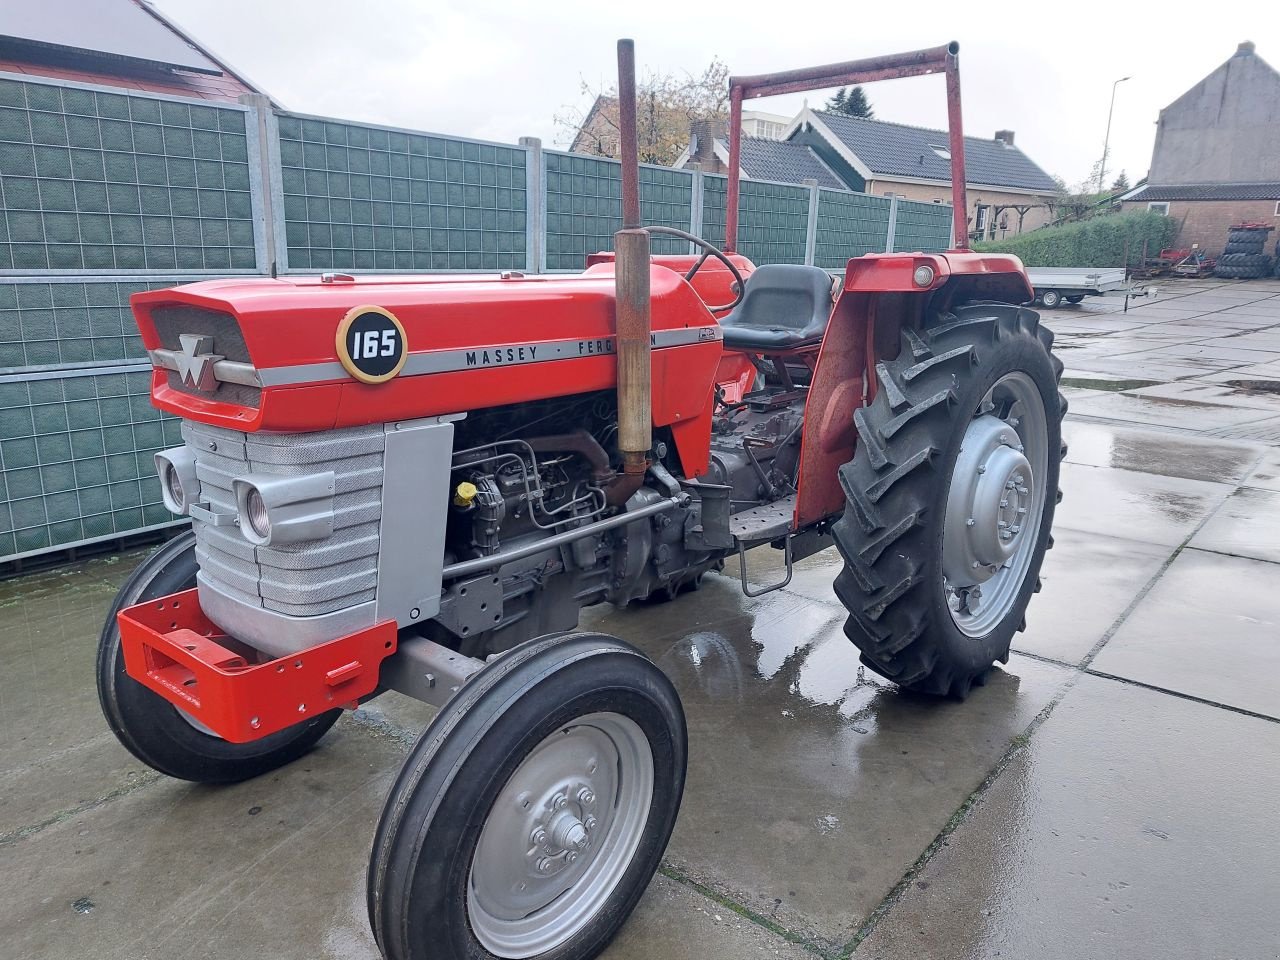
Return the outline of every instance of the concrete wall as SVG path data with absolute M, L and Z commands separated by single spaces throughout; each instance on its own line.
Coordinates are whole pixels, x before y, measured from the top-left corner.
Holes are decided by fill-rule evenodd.
M 1046 203 L 1047 199 L 1034 194 L 992 190 L 969 185 L 967 193 L 969 221 L 971 230 L 976 222 L 977 206 L 990 206 L 987 239 L 1000 239 L 1019 233 L 1018 213 L 1011 209 L 996 215 L 995 207 Z M 950 184 L 931 185 L 914 182 L 879 179 L 867 183 L 866 193 L 882 197 L 890 192 L 902 197 L 923 202 L 941 201 L 949 205 L 952 199 Z M 1038 206 L 1026 212 L 1020 232 L 1025 232 L 1043 226 L 1051 220 L 1051 209 L 1046 206 Z M 1008 228 L 1003 233 L 999 228 L 999 222 L 1007 218 Z
M 1149 179 L 1152 184 L 1237 183 L 1280 181 L 1280 74 L 1254 53 L 1252 44 L 1242 44 L 1238 53 L 1160 113 Z
M 1229 229 L 1233 224 L 1249 221 L 1267 223 L 1280 227 L 1280 218 L 1275 216 L 1276 200 L 1224 201 L 1175 201 L 1168 201 L 1168 214 L 1182 224 L 1174 244 L 1175 248 L 1189 248 L 1195 243 L 1210 256 L 1220 255 L 1226 242 Z M 1123 203 L 1124 210 L 1148 210 L 1148 201 L 1139 200 Z M 1273 243 L 1278 237 L 1274 231 L 1270 236 L 1266 253 L 1273 253 Z

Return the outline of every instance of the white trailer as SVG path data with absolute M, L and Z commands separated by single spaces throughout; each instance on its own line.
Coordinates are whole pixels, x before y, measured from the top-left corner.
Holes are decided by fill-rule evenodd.
M 1132 287 L 1124 267 L 1109 268 L 1028 268 L 1027 273 L 1038 301 L 1048 308 L 1058 307 L 1064 300 L 1069 303 L 1080 303 L 1086 296 L 1111 295 L 1133 296 L 1142 295 L 1146 291 Z

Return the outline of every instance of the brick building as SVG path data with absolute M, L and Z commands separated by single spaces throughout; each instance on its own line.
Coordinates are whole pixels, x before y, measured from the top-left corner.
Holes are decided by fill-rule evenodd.
M 1162 212 L 1180 221 L 1177 247 L 1198 245 L 1211 255 L 1221 253 L 1230 225 L 1248 220 L 1280 226 L 1280 74 L 1257 54 L 1253 43 L 1242 43 L 1231 58 L 1160 112 L 1148 182 L 1121 197 L 1124 208 Z

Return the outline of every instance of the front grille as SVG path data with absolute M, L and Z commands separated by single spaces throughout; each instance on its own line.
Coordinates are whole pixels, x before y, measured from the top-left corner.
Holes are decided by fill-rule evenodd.
M 319 616 L 375 599 L 382 495 L 384 430 L 381 425 L 311 433 L 244 433 L 184 420 L 182 432 L 196 459 L 200 498 L 214 514 L 236 514 L 232 480 L 253 473 L 288 477 L 331 470 L 335 473 L 334 532 L 328 539 L 263 548 L 249 543 L 234 525 L 215 526 L 195 519 L 198 563 L 203 577 L 226 594 L 243 603 L 295 617 Z
M 212 352 L 227 361 L 249 368 L 253 365 L 237 319 L 229 313 L 186 304 L 167 304 L 154 307 L 149 313 L 161 345 L 160 354 L 176 354 L 182 351 L 181 336 L 185 334 L 209 337 L 213 340 Z M 174 390 L 191 395 L 252 408 L 260 406 L 261 387 L 250 383 L 240 383 L 224 380 L 215 364 L 214 375 L 219 381 L 211 394 L 184 383 L 171 361 L 160 362 L 153 351 L 153 362 L 165 367 L 168 385 Z

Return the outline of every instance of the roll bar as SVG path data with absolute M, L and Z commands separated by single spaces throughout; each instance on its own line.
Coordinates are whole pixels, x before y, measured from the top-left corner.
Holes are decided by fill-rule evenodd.
M 953 42 L 935 48 L 763 75 L 730 78 L 729 163 L 727 191 L 725 251 L 735 251 L 737 242 L 742 112 L 742 100 L 891 79 L 945 73 L 952 180 L 954 247 L 961 250 L 968 248 L 968 222 L 958 57 L 959 43 Z

